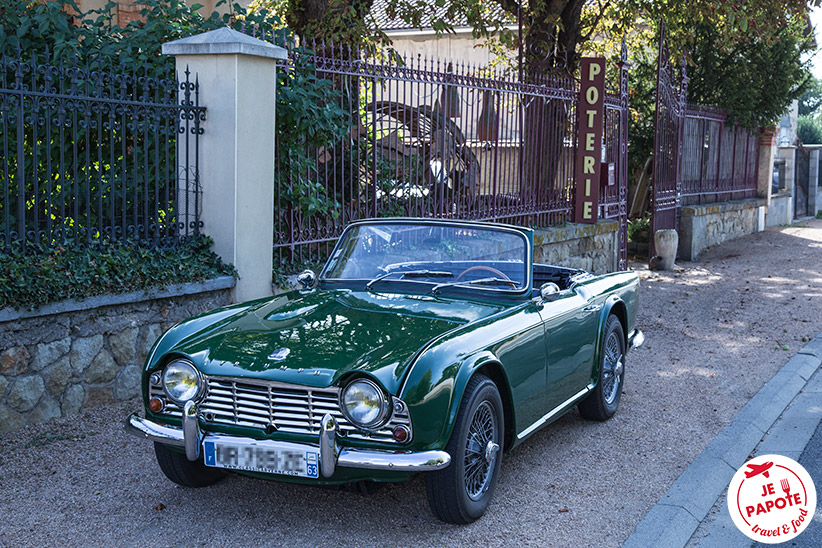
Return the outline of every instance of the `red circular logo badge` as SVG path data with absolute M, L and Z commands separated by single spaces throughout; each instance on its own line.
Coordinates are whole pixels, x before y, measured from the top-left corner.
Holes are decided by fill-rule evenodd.
M 735 524 L 744 534 L 755 541 L 772 544 L 789 541 L 801 533 L 808 525 L 813 517 L 816 506 L 816 491 L 811 477 L 801 465 L 792 459 L 779 455 L 763 455 L 750 460 L 737 471 L 728 488 L 727 501 L 730 514 Z

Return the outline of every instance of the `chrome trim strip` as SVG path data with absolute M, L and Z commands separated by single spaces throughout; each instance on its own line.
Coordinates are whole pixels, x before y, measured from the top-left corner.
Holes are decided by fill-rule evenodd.
M 385 470 L 415 472 L 433 471 L 445 468 L 450 464 L 451 458 L 447 452 L 436 450 L 417 452 L 402 452 L 350 449 L 342 449 L 336 464 L 341 467 L 377 470 Z
M 446 451 L 432 450 L 419 452 L 338 448 L 339 453 L 334 460 L 334 466 L 375 470 L 385 470 L 401 472 L 421 472 L 439 470 L 448 466 L 452 459 Z M 152 441 L 174 446 L 183 447 L 185 443 L 182 429 L 158 424 L 132 413 L 125 421 L 125 430 L 129 433 L 146 438 Z M 302 450 L 311 451 L 319 450 L 317 446 L 290 442 L 272 442 L 232 436 L 207 434 L 201 438 L 200 447 L 204 441 L 220 439 L 236 439 L 254 443 L 264 449 L 268 444 L 281 446 L 286 443 Z M 328 450 L 323 450 L 324 443 L 320 440 L 319 446 L 321 465 L 328 456 Z M 323 476 L 327 477 L 324 471 Z
M 124 426 L 126 432 L 137 436 L 146 438 L 152 441 L 163 443 L 167 445 L 182 447 L 185 445 L 182 429 L 163 425 L 154 422 L 140 417 L 135 412 L 126 419 Z
M 185 404 L 182 418 L 183 434 L 186 456 L 189 461 L 196 461 L 200 455 L 200 449 L 203 437 L 199 427 L 197 413 L 197 407 L 191 400 Z
M 552 410 L 516 436 L 521 441 L 530 435 L 543 425 L 570 407 L 594 388 L 595 384 L 592 383 L 587 386 L 567 400 Z
M 645 337 L 643 332 L 639 329 L 635 329 L 628 337 L 628 343 L 629 348 L 638 348 L 642 346 L 645 341 Z

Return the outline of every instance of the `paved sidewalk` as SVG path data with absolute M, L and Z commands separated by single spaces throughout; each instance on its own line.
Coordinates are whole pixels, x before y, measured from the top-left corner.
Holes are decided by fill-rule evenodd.
M 750 540 L 735 527 L 727 510 L 726 491 L 734 472 L 753 456 L 764 454 L 780 454 L 800 461 L 813 478 L 822 501 L 822 367 L 822 333 L 795 355 L 750 401 L 694 461 L 649 512 L 624 544 L 623 548 L 645 547 L 666 548 L 725 548 L 767 546 Z M 822 509 L 818 503 L 813 522 L 791 545 L 810 548 L 822 546 Z

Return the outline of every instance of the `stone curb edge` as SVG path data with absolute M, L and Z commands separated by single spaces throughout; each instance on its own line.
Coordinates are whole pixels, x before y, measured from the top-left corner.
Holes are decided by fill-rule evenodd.
M 227 289 L 233 287 L 237 280 L 232 276 L 223 276 L 200 282 L 192 282 L 176 285 L 171 285 L 164 288 L 154 288 L 118 294 L 103 295 L 88 297 L 82 300 L 69 299 L 62 301 L 45 305 L 35 310 L 19 310 L 12 308 L 0 309 L 0 323 L 21 319 L 45 316 L 63 313 L 85 310 L 107 306 L 127 304 L 151 300 L 161 299 Z
M 741 467 L 766 433 L 805 386 L 822 363 L 822 333 L 820 333 L 786 363 L 737 414 L 680 476 L 647 514 L 624 544 L 622 548 L 681 548 L 685 546 L 701 522 L 727 487 L 736 470 Z

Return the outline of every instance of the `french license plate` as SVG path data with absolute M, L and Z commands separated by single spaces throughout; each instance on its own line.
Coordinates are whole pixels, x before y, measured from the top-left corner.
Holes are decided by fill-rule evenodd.
M 204 461 L 207 466 L 230 469 L 285 475 L 299 477 L 318 478 L 319 467 L 318 462 L 318 453 L 295 448 L 294 444 L 280 444 L 268 442 L 264 447 L 253 442 L 230 440 L 207 440 L 203 443 L 204 455 Z

